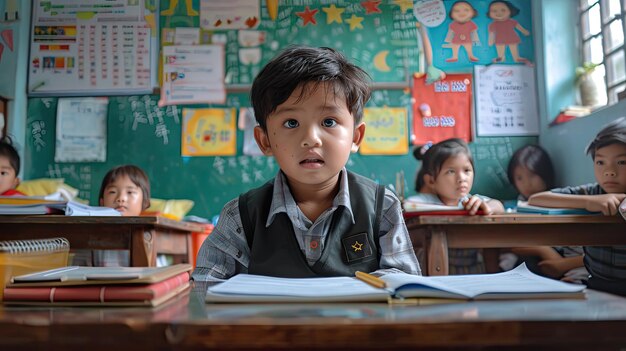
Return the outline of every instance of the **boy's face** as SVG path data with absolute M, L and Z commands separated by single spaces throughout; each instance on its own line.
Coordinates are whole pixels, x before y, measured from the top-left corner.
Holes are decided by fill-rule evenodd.
M 594 173 L 597 181 L 604 190 L 608 193 L 626 193 L 626 144 L 616 143 L 597 149 L 595 153 L 594 166 Z
M 113 208 L 120 212 L 124 216 L 138 216 L 142 212 L 143 200 L 143 192 L 141 188 L 134 183 L 132 181 L 127 175 L 118 176 L 114 181 L 107 185 L 103 193 L 103 197 L 100 201 L 100 205 Z
M 19 179 L 18 179 L 14 169 L 11 165 L 9 159 L 4 156 L 0 156 L 0 195 L 8 190 L 13 189 L 17 187 L 19 183 Z
M 331 86 L 321 83 L 316 90 L 298 101 L 302 88 L 297 88 L 292 94 L 287 101 L 280 105 L 276 109 L 266 120 L 267 132 L 259 127 L 255 127 L 255 138 L 262 151 L 267 155 L 273 155 L 292 186 L 305 185 L 334 185 L 338 180 L 337 176 L 339 172 L 346 164 L 351 152 L 356 152 L 362 140 L 365 129 L 365 124 L 361 123 L 355 128 L 354 119 L 347 106 L 344 98 L 335 95 Z
M 469 194 L 472 187 L 474 178 L 473 167 L 467 155 L 461 153 L 448 158 L 443 164 L 436 178 L 427 175 L 427 180 L 430 186 L 444 204 L 456 206 L 461 199 Z

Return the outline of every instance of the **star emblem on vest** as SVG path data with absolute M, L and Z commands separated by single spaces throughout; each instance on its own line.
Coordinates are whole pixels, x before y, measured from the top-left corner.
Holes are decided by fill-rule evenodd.
M 342 238 L 342 245 L 345 255 L 347 262 L 349 263 L 365 259 L 365 258 L 372 257 L 373 254 L 371 240 L 369 237 L 368 233 L 362 232 L 364 233 L 352 234 Z

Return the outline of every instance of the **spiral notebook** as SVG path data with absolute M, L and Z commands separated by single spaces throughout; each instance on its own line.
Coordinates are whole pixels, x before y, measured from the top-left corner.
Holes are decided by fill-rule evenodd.
M 5 285 L 9 282 L 12 276 L 22 275 L 45 270 L 67 266 L 70 246 L 68 240 L 64 238 L 52 238 L 48 239 L 18 240 L 4 241 L 0 241 L 0 276 L 2 279 L 2 284 L 0 287 L 0 301 L 2 301 L 3 293 Z

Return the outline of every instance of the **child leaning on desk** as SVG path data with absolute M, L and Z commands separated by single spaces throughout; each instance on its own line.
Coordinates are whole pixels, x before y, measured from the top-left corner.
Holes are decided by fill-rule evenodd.
M 605 215 L 617 215 L 621 207 L 626 212 L 626 159 L 626 117 L 621 117 L 605 125 L 586 148 L 586 153 L 591 155 L 594 162 L 594 174 L 597 182 L 580 186 L 560 188 L 532 195 L 529 200 L 529 204 L 546 207 L 577 208 L 585 209 L 592 212 L 601 212 Z M 626 246 L 612 246 L 608 247 L 588 246 L 584 248 L 584 264 L 590 274 L 587 284 L 590 288 L 606 291 L 626 296 Z
M 504 212 L 504 206 L 500 201 L 480 195 L 470 193 L 474 179 L 474 168 L 473 159 L 469 147 L 463 140 L 455 138 L 445 140 L 433 145 L 428 145 L 415 150 L 414 155 L 422 164 L 416 178 L 416 195 L 411 197 L 413 201 L 431 204 L 457 206 L 462 209 L 468 210 L 470 215 L 475 215 L 480 209 L 485 214 L 499 214 Z M 449 249 L 449 268 L 451 274 L 460 274 L 481 273 L 485 272 L 484 262 L 478 249 Z
M 10 196 L 19 195 L 24 196 L 27 195 L 15 189 L 20 183 L 18 176 L 20 168 L 20 158 L 18 153 L 14 146 L 10 137 L 6 136 L 0 139 L 0 196 Z
M 537 246 L 533 247 L 522 247 L 512 248 L 511 252 L 522 257 L 533 271 L 537 270 L 541 274 L 548 277 L 576 283 L 580 283 L 588 278 L 588 273 L 584 267 L 583 260 L 583 248 L 579 246 L 559 246 L 555 247 L 545 246 Z M 507 174 L 510 182 L 519 193 L 519 200 L 526 201 L 531 195 L 548 190 L 554 187 L 554 168 L 549 155 L 544 149 L 537 145 L 525 145 L 516 151 L 509 162 Z M 533 262 L 533 258 L 540 261 L 537 263 Z M 501 258 L 501 269 L 502 265 L 503 260 Z
M 254 132 L 256 141 L 263 153 L 276 159 L 281 169 L 273 180 L 230 201 L 223 208 L 216 226 L 200 249 L 192 278 L 197 281 L 219 281 L 241 273 L 286 277 L 354 276 L 356 271 L 373 272 L 380 275 L 397 270 L 412 274 L 421 273 L 402 215 L 400 202 L 390 190 L 345 169 L 350 153 L 357 151 L 363 139 L 366 127 L 362 120 L 364 106 L 370 96 L 368 75 L 334 49 L 295 46 L 286 49 L 266 65 L 254 80 L 251 90 L 251 100 L 258 125 Z

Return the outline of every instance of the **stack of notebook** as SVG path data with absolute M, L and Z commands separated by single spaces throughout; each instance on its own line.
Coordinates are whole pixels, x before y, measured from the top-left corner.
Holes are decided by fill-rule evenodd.
M 4 290 L 4 303 L 14 305 L 45 305 L 80 306 L 157 306 L 189 289 L 189 273 L 192 268 L 189 264 L 179 264 L 166 267 L 87 267 L 71 266 L 14 277 Z

